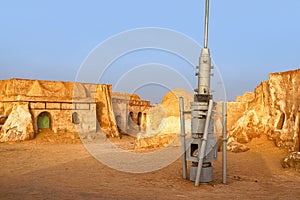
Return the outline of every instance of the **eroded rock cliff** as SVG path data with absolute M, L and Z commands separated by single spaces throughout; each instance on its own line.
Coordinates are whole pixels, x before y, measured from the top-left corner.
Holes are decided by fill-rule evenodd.
M 247 151 L 249 149 L 245 144 L 249 142 L 254 138 L 258 138 L 264 134 L 279 147 L 283 147 L 293 151 L 300 151 L 299 137 L 300 127 L 300 69 L 291 71 L 270 74 L 269 80 L 261 82 L 260 85 L 255 88 L 254 92 L 247 92 L 242 96 L 237 97 L 236 102 L 227 102 L 227 119 L 228 141 L 228 150 L 235 152 Z M 189 102 L 193 100 L 193 95 L 179 90 L 175 90 L 166 95 L 163 100 L 161 105 L 156 106 L 165 111 L 163 119 L 165 125 L 160 132 L 165 134 L 180 133 L 178 98 L 183 95 L 187 101 L 185 106 L 185 110 L 189 110 Z M 215 118 L 215 132 L 220 137 L 222 125 L 219 118 Z M 220 104 L 217 104 L 218 112 L 220 112 Z M 187 123 L 186 128 L 191 127 Z
M 115 119 L 115 118 L 112 107 L 112 86 L 110 85 L 99 85 L 97 86 L 96 99 L 96 113 L 99 124 L 103 132 L 109 137 L 119 137 L 119 133 Z
M 246 143 L 255 137 L 259 137 L 263 134 L 267 135 L 269 139 L 274 140 L 277 146 L 287 148 L 291 151 L 299 151 L 299 136 L 300 114 L 299 103 L 300 105 L 300 87 L 299 89 L 300 81 L 300 69 L 277 73 L 273 73 L 269 75 L 269 80 L 261 82 L 259 86 L 258 85 L 253 93 L 246 92 L 243 96 L 237 98 L 236 102 L 228 103 L 228 131 L 229 141 L 236 141 L 240 143 Z

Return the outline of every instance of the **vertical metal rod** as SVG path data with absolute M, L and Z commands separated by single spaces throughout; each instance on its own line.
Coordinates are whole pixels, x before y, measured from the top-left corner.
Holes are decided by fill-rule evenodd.
M 209 15 L 209 0 L 206 0 L 206 4 L 205 17 L 205 23 L 204 32 L 205 30 L 204 35 L 204 48 L 207 48 L 208 46 L 208 31 Z
M 223 176 L 222 180 L 223 184 L 226 184 L 227 182 L 227 104 L 228 103 L 224 102 L 222 104 L 222 115 L 223 113 L 222 120 L 222 124 L 223 128 L 222 131 L 223 139 L 222 137 L 223 142 L 222 153 L 222 172 Z
M 187 179 L 187 169 L 186 152 L 186 139 L 185 126 L 184 109 L 184 101 L 183 97 L 181 97 L 179 98 L 180 110 L 180 118 L 181 130 L 181 134 L 182 152 L 182 159 L 183 177 L 185 179 Z
M 199 186 L 201 173 L 202 168 L 203 164 L 204 156 L 206 148 L 207 139 L 208 135 L 208 131 L 210 123 L 212 110 L 213 106 L 213 100 L 210 100 L 209 103 L 208 110 L 206 118 L 204 130 L 203 139 L 200 149 L 200 151 L 198 148 L 198 154 L 199 158 L 197 171 L 195 183 L 195 186 Z

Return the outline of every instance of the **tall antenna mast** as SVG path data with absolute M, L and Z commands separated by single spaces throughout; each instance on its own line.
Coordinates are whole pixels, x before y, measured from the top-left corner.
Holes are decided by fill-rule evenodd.
M 209 0 L 206 0 L 206 4 L 205 15 L 205 20 L 204 35 L 204 48 L 207 48 L 208 46 L 208 30 L 209 14 Z
M 211 96 L 210 95 L 210 83 L 211 69 L 213 68 L 211 65 L 211 61 L 210 52 L 208 48 L 208 34 L 209 14 L 209 0 L 206 0 L 205 15 L 204 37 L 204 47 L 201 52 L 199 60 L 199 64 L 198 68 L 199 70 L 196 75 L 198 76 L 198 88 L 194 91 L 198 93 L 196 95 L 198 99 L 198 100 L 195 99 L 195 101 L 201 101 L 203 100 L 208 102 Z

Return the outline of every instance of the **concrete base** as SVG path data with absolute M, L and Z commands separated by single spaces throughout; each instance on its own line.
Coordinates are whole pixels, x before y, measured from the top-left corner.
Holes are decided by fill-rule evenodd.
M 208 183 L 213 181 L 213 167 L 211 166 L 207 167 L 202 167 L 200 178 L 200 183 Z M 190 181 L 191 181 L 195 182 L 197 173 L 197 168 L 199 167 L 195 166 L 191 166 L 190 171 Z

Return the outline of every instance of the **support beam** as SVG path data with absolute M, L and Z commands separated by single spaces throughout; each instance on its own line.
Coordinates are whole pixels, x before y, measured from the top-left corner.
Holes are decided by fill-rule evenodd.
M 184 101 L 183 97 L 180 97 L 179 101 L 180 107 L 180 116 L 181 130 L 181 134 L 182 152 L 182 160 L 183 178 L 186 179 L 187 179 L 187 169 L 186 152 L 186 141 L 185 124 L 185 120 L 184 113 L 185 115 L 184 106 Z
M 209 103 L 207 115 L 205 123 L 203 138 L 202 145 L 201 143 L 200 151 L 198 148 L 198 153 L 199 159 L 197 171 L 196 177 L 195 186 L 199 186 L 201 173 L 202 168 L 205 155 L 206 146 L 207 142 L 208 134 L 209 124 L 210 126 L 211 115 L 213 107 L 213 100 L 210 100 Z
M 222 127 L 223 125 L 222 133 L 223 137 L 222 139 L 223 143 L 222 152 L 222 175 L 223 175 L 222 179 L 222 183 L 225 184 L 227 183 L 227 104 L 226 102 L 222 102 Z

